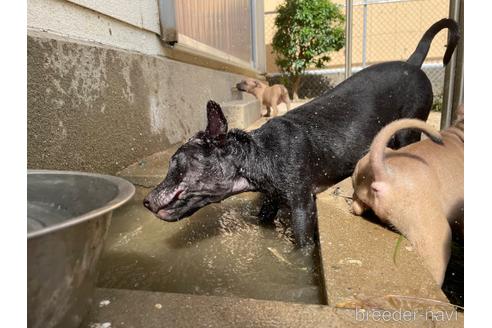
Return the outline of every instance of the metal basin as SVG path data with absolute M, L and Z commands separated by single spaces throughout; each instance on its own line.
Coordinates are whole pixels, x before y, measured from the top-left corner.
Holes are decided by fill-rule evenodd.
M 27 170 L 27 224 L 28 276 L 27 280 L 28 304 L 28 327 L 62 327 L 66 328 L 79 327 L 92 304 L 92 297 L 97 272 L 96 267 L 110 223 L 112 211 L 126 202 L 134 195 L 135 187 L 124 179 L 110 176 L 77 172 L 36 170 Z

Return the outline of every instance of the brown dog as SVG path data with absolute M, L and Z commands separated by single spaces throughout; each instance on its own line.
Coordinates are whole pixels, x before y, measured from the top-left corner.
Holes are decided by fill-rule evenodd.
M 443 281 L 450 256 L 451 244 L 451 225 L 457 220 L 462 220 L 464 195 L 464 119 L 458 116 L 458 121 L 451 127 L 438 133 L 423 121 L 412 119 L 404 119 L 393 122 L 382 129 L 373 141 L 369 153 L 358 162 L 352 177 L 354 191 L 352 209 L 356 215 L 361 215 L 366 208 L 370 207 L 380 219 L 396 227 L 416 248 L 437 283 L 441 286 Z M 419 129 L 430 138 L 407 146 L 395 151 L 385 147 L 389 140 L 396 132 L 403 129 Z
M 253 95 L 265 105 L 267 110 L 262 112 L 262 116 L 270 116 L 274 117 L 278 115 L 278 110 L 277 105 L 284 103 L 286 104 L 288 110 L 290 110 L 290 100 L 287 89 L 282 84 L 276 84 L 272 86 L 269 86 L 257 80 L 253 79 L 247 79 L 240 82 L 236 85 L 236 88 L 241 91 L 247 92 Z

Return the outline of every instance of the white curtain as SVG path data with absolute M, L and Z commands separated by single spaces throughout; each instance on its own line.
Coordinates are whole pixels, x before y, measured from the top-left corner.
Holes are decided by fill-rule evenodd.
M 233 56 L 248 62 L 252 60 L 251 14 L 250 0 L 175 0 L 176 22 L 176 28 L 177 32 Z

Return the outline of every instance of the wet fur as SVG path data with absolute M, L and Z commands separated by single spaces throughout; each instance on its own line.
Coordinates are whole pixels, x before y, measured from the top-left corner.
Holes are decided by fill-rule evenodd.
M 209 203 L 216 202 L 243 191 L 261 191 L 266 197 L 259 214 L 261 221 L 269 222 L 275 218 L 280 206 L 286 206 L 290 211 L 294 237 L 299 247 L 313 242 L 317 217 L 316 194 L 325 188 L 351 175 L 357 161 L 366 153 L 373 138 L 381 128 L 390 122 L 405 117 L 426 120 L 432 103 L 432 88 L 429 80 L 419 66 L 405 62 L 396 61 L 371 66 L 354 75 L 323 95 L 279 117 L 271 119 L 260 128 L 249 133 L 239 130 L 227 131 L 227 123 L 219 105 L 212 101 L 207 104 L 208 125 L 206 131 L 199 133 L 173 155 L 167 177 L 146 198 L 143 204 L 165 221 L 175 221 L 187 216 Z M 398 148 L 420 140 L 420 134 L 414 131 L 402 131 L 390 143 L 391 147 Z M 413 58 L 425 58 L 432 38 L 421 41 Z M 447 52 L 453 52 L 456 45 L 457 24 L 453 22 Z M 449 25 L 449 20 L 444 20 L 432 25 L 433 35 Z M 170 197 L 176 194 L 176 188 L 180 188 L 179 197 Z

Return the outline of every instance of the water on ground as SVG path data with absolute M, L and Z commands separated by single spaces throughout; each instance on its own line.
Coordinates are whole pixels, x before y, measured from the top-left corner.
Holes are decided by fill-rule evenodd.
M 110 231 L 100 263 L 99 287 L 131 289 L 206 295 L 211 295 L 287 301 L 303 303 L 323 303 L 317 260 L 318 249 L 314 249 L 311 255 L 307 255 L 295 248 L 289 226 L 280 215 L 274 226 L 259 226 L 256 217 L 260 203 L 258 194 L 247 193 L 231 197 L 219 204 L 212 204 L 195 213 L 192 217 L 173 223 L 161 221 L 142 206 L 142 199 L 150 189 L 140 188 L 131 202 L 114 212 Z

